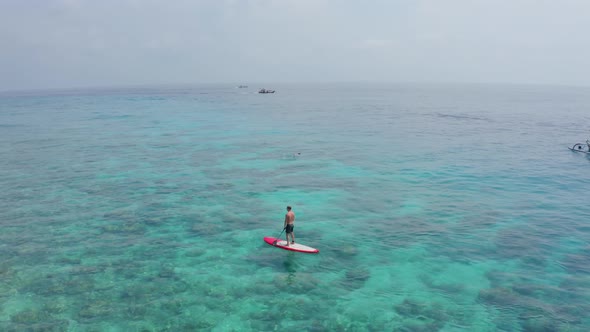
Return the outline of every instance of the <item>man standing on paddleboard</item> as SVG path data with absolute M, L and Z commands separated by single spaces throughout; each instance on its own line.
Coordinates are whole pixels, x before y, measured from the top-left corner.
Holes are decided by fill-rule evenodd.
M 295 244 L 295 239 L 293 230 L 294 228 L 295 215 L 293 211 L 292 210 L 291 206 L 287 206 L 287 211 L 288 211 L 285 216 L 284 226 L 286 234 L 286 239 L 287 243 L 286 246 L 289 246 L 289 236 L 290 234 L 292 240 L 291 244 Z

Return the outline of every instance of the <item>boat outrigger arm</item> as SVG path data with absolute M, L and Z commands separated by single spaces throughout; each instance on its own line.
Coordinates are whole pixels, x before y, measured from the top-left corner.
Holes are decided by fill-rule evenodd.
M 590 140 L 586 140 L 586 142 L 585 144 L 581 143 L 577 143 L 572 146 L 574 147 L 569 148 L 570 150 L 578 152 L 590 153 Z

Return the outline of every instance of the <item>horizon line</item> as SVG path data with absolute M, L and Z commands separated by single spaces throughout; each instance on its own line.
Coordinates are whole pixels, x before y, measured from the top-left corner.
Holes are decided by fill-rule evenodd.
M 0 96 L 10 94 L 48 92 L 98 91 L 103 90 L 127 90 L 138 89 L 161 88 L 186 88 L 202 86 L 220 86 L 237 87 L 241 85 L 259 85 L 305 85 L 348 84 L 372 84 L 395 85 L 452 85 L 456 86 L 461 85 L 500 86 L 498 85 L 513 86 L 557 87 L 565 87 L 581 89 L 589 89 L 590 85 L 582 85 L 558 83 L 504 82 L 486 82 L 434 81 L 379 81 L 360 80 L 356 81 L 316 81 L 312 82 L 298 81 L 279 81 L 275 82 L 265 81 L 258 81 L 246 83 L 232 82 L 204 82 L 152 83 L 123 84 L 105 85 L 96 85 L 61 87 L 15 88 L 17 89 L 0 90 Z

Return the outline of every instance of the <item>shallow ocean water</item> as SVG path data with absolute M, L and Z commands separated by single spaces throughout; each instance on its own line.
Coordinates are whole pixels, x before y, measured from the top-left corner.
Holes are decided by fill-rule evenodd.
M 462 85 L 327 84 L 323 85 L 275 85 L 276 94 L 259 95 L 254 88 L 240 90 L 231 85 L 4 93 L 0 97 L 0 329 L 58 331 L 271 331 L 291 329 L 310 331 L 586 331 L 590 329 L 590 205 L 588 200 L 590 157 L 566 148 L 590 138 L 590 88 L 540 86 Z M 298 242 L 320 249 L 318 256 L 288 252 L 264 244 L 263 236 L 279 236 L 287 204 L 297 213 L 295 232 Z

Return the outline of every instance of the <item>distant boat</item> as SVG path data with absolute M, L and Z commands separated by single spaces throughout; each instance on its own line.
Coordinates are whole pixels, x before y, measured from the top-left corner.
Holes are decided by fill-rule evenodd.
M 275 90 L 272 90 L 262 89 L 257 92 L 263 94 L 270 93 L 275 93 Z
M 248 88 L 248 86 L 246 85 L 239 85 L 238 88 Z

